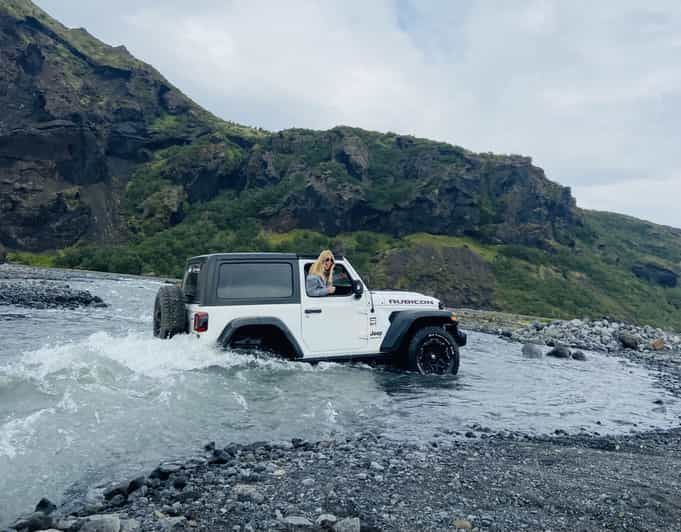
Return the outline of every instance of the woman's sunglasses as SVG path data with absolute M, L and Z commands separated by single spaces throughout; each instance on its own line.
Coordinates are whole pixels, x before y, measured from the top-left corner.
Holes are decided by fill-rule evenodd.
M 331 262 L 333 265 L 334 261 L 334 260 L 330 258 L 325 258 L 323 262 L 325 263 L 327 262 Z

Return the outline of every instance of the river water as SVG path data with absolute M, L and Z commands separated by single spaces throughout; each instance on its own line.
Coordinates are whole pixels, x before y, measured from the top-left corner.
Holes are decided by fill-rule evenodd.
M 0 527 L 47 495 L 57 503 L 66 489 L 133 475 L 156 465 L 159 460 L 191 454 L 212 439 L 220 444 L 301 437 L 310 440 L 374 429 L 394 439 L 426 442 L 454 431 L 464 433 L 475 424 L 492 429 L 548 434 L 559 428 L 571 432 L 621 433 L 678 426 L 681 403 L 657 385 L 655 374 L 621 359 L 587 352 L 588 361 L 523 358 L 520 346 L 483 334 L 469 333 L 469 345 L 461 350 L 461 368 L 458 376 L 430 378 L 362 365 L 324 363 L 314 366 L 222 351 L 184 335 L 165 342 L 151 337 L 152 302 L 161 281 L 116 275 L 52 270 L 40 273 L 100 296 L 109 307 L 68 310 L 40 310 L 0 305 Z M 31 270 L 7 269 L 22 276 Z

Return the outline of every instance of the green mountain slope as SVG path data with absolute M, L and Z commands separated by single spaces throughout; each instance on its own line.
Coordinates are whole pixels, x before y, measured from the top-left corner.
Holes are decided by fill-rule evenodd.
M 568 188 L 552 182 L 526 156 L 477 154 L 457 146 L 404 135 L 372 132 L 344 126 L 325 131 L 295 129 L 271 133 L 220 120 L 190 101 L 151 67 L 132 57 L 124 48 L 106 46 L 83 30 L 69 30 L 26 0 L 10 0 L 0 4 L 0 244 L 9 250 L 11 259 L 111 271 L 179 276 L 186 256 L 215 251 L 280 250 L 315 253 L 326 246 L 348 255 L 375 287 L 410 288 L 437 295 L 451 305 L 492 308 L 557 317 L 608 316 L 676 328 L 681 325 L 681 293 L 677 283 L 681 254 L 681 231 L 619 215 L 578 210 Z

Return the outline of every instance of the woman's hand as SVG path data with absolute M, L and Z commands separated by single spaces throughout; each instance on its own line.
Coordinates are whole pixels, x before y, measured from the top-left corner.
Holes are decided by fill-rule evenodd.
M 330 286 L 328 286 L 328 291 L 329 295 L 334 294 L 336 290 L 336 287 L 332 285 Z

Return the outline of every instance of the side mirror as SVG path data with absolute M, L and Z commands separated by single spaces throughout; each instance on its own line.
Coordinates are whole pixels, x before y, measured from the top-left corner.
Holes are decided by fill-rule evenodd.
M 364 287 L 363 286 L 362 282 L 359 280 L 353 280 L 352 283 L 352 291 L 354 294 L 356 298 L 360 298 L 362 296 Z

